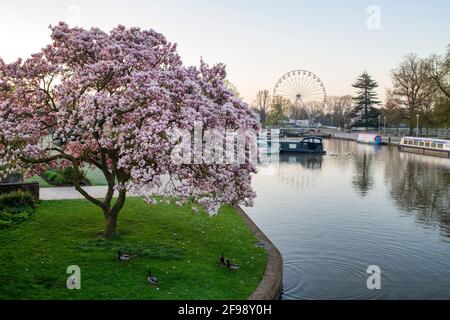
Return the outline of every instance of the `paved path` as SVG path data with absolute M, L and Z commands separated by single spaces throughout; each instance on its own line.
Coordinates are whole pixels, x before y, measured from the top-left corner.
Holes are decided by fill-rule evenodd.
M 49 188 L 40 188 L 39 192 L 40 194 L 39 198 L 42 200 L 54 200 L 75 199 L 85 199 L 78 191 L 76 191 L 74 187 L 51 187 Z M 91 195 L 98 198 L 102 197 L 106 194 L 107 188 L 106 186 L 89 186 L 82 188 L 85 190 Z
M 73 187 L 56 187 L 42 188 L 42 186 L 39 190 L 39 199 L 44 200 L 56 200 L 79 199 L 86 199 Z M 106 194 L 107 190 L 107 186 L 86 186 L 82 188 L 92 196 L 96 198 L 104 198 Z M 127 197 L 138 197 L 142 195 L 135 194 L 131 192 L 127 192 Z M 119 192 L 115 191 L 113 196 L 117 197 Z

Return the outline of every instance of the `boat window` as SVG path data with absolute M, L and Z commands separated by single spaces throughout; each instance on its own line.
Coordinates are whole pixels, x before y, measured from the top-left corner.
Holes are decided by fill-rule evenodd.
M 443 149 L 443 145 L 444 146 L 442 143 L 438 143 L 436 147 L 436 148 L 441 149 Z
M 431 148 L 436 148 L 436 143 L 431 143 Z
M 414 140 L 414 145 L 417 146 L 418 146 L 419 142 L 416 140 L 415 142 Z
M 422 141 L 420 141 L 419 144 L 419 146 L 424 146 L 424 142 Z
M 430 142 L 426 142 L 425 145 L 425 147 L 430 147 Z

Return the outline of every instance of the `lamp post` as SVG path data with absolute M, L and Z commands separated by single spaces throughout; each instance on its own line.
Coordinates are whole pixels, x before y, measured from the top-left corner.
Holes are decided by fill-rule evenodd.
M 416 135 L 417 138 L 419 135 L 419 117 L 420 117 L 418 113 L 416 116 L 417 120 L 417 124 Z
M 386 135 L 386 116 L 384 116 L 384 135 Z
M 331 116 L 331 121 L 330 119 L 331 123 L 330 121 L 330 127 L 334 126 L 333 125 L 333 116 Z
M 381 115 L 378 115 L 378 131 L 380 134 L 381 128 Z

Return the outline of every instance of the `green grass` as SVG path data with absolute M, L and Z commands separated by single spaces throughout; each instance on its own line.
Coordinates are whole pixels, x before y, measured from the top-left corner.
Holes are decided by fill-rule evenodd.
M 31 218 L 22 224 L 11 229 L 0 231 L 0 299 L 245 299 L 255 290 L 263 274 L 267 259 L 265 250 L 256 246 L 257 240 L 232 207 L 224 206 L 218 216 L 210 217 L 203 213 L 193 213 L 186 207 L 179 208 L 173 205 L 148 206 L 140 198 L 129 198 L 119 217 L 119 231 L 122 237 L 112 240 L 101 240 L 96 235 L 103 227 L 103 218 L 98 208 L 84 200 L 42 201 Z M 70 290 L 66 288 L 67 275 L 66 270 L 69 265 L 78 265 L 81 269 L 81 290 Z M 217 264 L 218 258 L 222 252 L 242 267 L 233 272 Z M 116 257 L 119 248 L 139 255 L 128 263 L 119 262 Z M 145 281 L 148 268 L 160 280 L 159 291 Z

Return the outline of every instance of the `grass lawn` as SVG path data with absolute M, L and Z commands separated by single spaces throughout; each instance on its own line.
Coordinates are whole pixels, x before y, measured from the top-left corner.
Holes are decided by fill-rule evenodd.
M 179 208 L 173 205 L 148 206 L 139 198 L 129 198 L 119 217 L 119 231 L 123 237 L 112 240 L 101 240 L 96 235 L 103 227 L 103 217 L 98 208 L 84 200 L 42 201 L 31 218 L 17 227 L 0 231 L 0 299 L 245 299 L 255 290 L 263 274 L 267 259 L 265 250 L 256 246 L 257 240 L 232 207 L 224 206 L 216 217 L 210 217 L 201 212 L 193 214 L 188 207 Z M 69 290 L 66 286 L 67 275 L 66 270 L 69 265 L 78 265 L 81 269 L 81 290 Z M 222 252 L 242 267 L 233 272 L 218 265 L 218 258 Z M 119 248 L 139 254 L 136 258 L 127 263 L 117 261 L 117 252 Z M 158 291 L 145 280 L 149 268 L 160 281 Z

